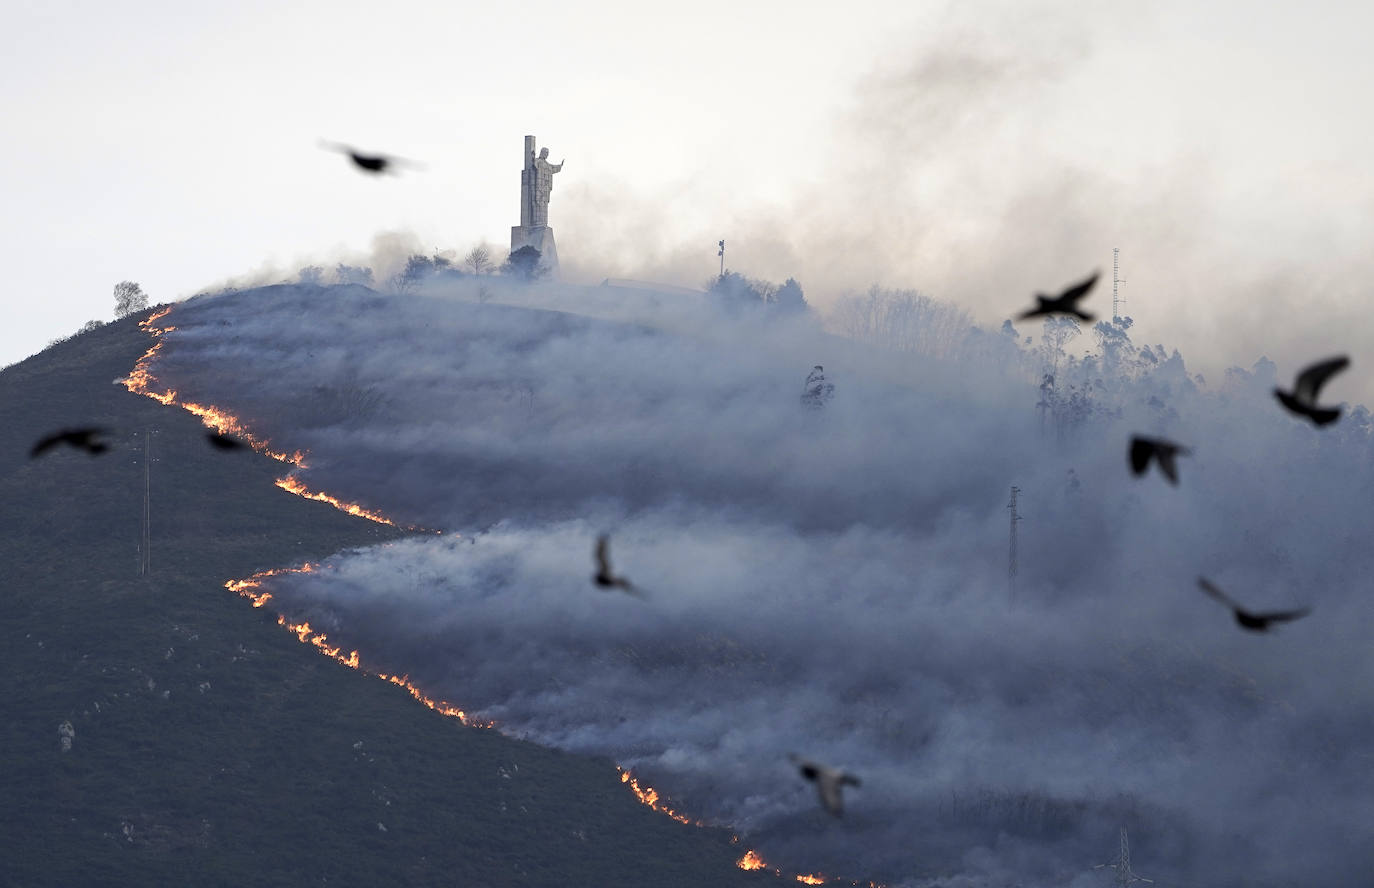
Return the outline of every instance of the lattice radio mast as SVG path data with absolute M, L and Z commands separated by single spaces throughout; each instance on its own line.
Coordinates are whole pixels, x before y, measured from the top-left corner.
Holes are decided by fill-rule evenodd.
M 1017 510 L 1017 500 L 1020 489 L 1016 486 L 1012 486 L 1010 490 L 1010 499 L 1007 507 L 1010 515 L 1008 576 L 1008 584 L 1009 594 L 1014 598 L 1016 590 L 1016 582 L 1018 570 L 1018 556 L 1017 523 L 1022 520 Z
M 1134 874 L 1131 869 L 1127 831 L 1123 826 L 1120 831 L 1120 850 L 1118 859 L 1110 863 L 1097 865 L 1095 869 L 1111 868 L 1116 872 L 1116 883 L 1119 888 L 1125 888 L 1135 882 L 1153 883 L 1153 880 L 1147 879 Z
M 1126 301 L 1119 296 L 1119 284 L 1126 282 L 1124 279 L 1119 278 L 1119 248 L 1113 248 L 1113 321 L 1120 320 L 1120 306 Z

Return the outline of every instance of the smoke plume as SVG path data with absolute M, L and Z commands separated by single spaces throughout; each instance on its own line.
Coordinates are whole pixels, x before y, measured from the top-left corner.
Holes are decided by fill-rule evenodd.
M 308 450 L 308 484 L 443 534 L 337 554 L 318 572 L 271 578 L 272 604 L 360 653 L 365 667 L 398 674 L 521 737 L 613 757 L 695 819 L 732 825 L 768 860 L 792 869 L 915 885 L 1094 885 L 1127 826 L 1137 872 L 1167 884 L 1351 886 L 1374 870 L 1374 766 L 1366 740 L 1374 726 L 1373 611 L 1364 581 L 1374 562 L 1359 533 L 1374 476 L 1368 416 L 1361 408 L 1323 432 L 1286 416 L 1268 393 L 1265 365 L 1202 385 L 1177 356 L 1152 349 L 1128 371 L 1105 357 L 1085 362 L 1025 349 L 1017 337 L 970 328 L 943 357 L 885 351 L 827 334 L 811 318 L 713 306 L 706 298 L 548 284 L 504 289 L 483 305 L 463 286 L 394 298 L 359 287 L 276 287 L 193 299 L 177 307 L 153 374 L 186 398 L 231 409 L 280 448 Z M 1203 574 L 1252 607 L 1312 605 L 1313 615 L 1270 636 L 1249 636 L 1195 586 Z M 1177 488 L 1127 472 L 1126 446 L 1132 432 L 1167 435 L 1191 447 Z M 842 820 L 825 814 L 786 758 L 791 751 L 859 774 Z M 648 592 L 644 601 L 593 586 L 592 546 L 608 532 L 614 568 Z M 1020 487 L 1018 576 L 1008 580 L 1009 487 Z M 822 408 L 803 404 L 802 383 L 818 363 L 836 390 Z M 1052 394 L 1041 387 L 1050 360 L 1059 371 Z

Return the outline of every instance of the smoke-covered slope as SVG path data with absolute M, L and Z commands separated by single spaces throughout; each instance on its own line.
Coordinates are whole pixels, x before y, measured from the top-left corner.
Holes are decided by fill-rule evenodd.
M 728 832 L 684 828 L 638 803 L 606 759 L 581 758 L 469 727 L 417 705 L 404 690 L 327 660 L 222 585 L 227 579 L 400 537 L 400 533 L 275 488 L 282 465 L 257 454 L 214 451 L 195 417 L 110 384 L 127 373 L 150 343 L 133 317 L 74 338 L 0 373 L 0 506 L 5 532 L 0 538 L 0 647 L 5 653 L 0 706 L 0 885 L 644 885 L 756 884 L 762 876 L 738 871 Z M 98 459 L 63 449 L 30 463 L 27 450 L 42 434 L 86 423 L 111 427 L 113 449 Z M 152 574 L 137 577 L 144 430 L 151 430 Z M 62 725 L 72 730 L 70 751 L 61 751 Z
M 1034 406 L 1049 397 L 1016 368 L 1035 365 L 1024 353 L 1009 360 L 884 356 L 822 335 L 805 322 L 735 314 L 627 307 L 619 322 L 603 291 L 546 286 L 520 307 L 473 304 L 447 293 L 391 299 L 359 288 L 274 288 L 193 300 L 179 307 L 154 370 L 160 384 L 236 411 L 280 446 L 310 450 L 306 481 L 411 523 L 465 533 L 340 554 L 320 572 L 272 581 L 273 604 L 375 662 L 543 744 L 613 756 L 674 797 L 687 813 L 743 829 L 765 858 L 799 870 L 851 873 L 902 883 L 1090 885 L 1127 825 L 1141 874 L 1219 885 L 1352 885 L 1374 868 L 1366 824 L 1374 821 L 1374 768 L 1361 738 L 1374 728 L 1369 549 L 1360 542 L 1371 484 L 1369 426 L 1363 413 L 1320 433 L 1283 415 L 1258 379 L 1201 389 L 1176 359 L 1151 352 L 1149 373 L 1066 360 L 1060 411 L 1043 420 Z M 1245 636 L 1195 585 L 1203 573 L 1255 606 L 1313 604 L 1315 615 L 1270 637 Z M 790 750 L 850 768 L 865 778 L 841 822 L 825 817 L 785 761 Z M 1194 447 L 1177 490 L 1125 470 L 1130 432 L 1167 433 Z M 597 591 L 590 583 L 592 539 L 610 531 L 615 564 L 652 594 L 646 603 Z M 1014 599 L 1007 584 L 1007 489 L 1021 486 L 1020 576 Z M 818 362 L 837 389 L 821 411 L 802 406 L 801 383 Z

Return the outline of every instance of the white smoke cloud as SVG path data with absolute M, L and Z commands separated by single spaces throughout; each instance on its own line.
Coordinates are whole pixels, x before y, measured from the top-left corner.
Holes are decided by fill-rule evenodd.
M 810 321 L 717 311 L 699 298 L 552 285 L 502 290 L 498 303 L 478 305 L 464 289 L 390 298 L 359 288 L 278 287 L 189 301 L 177 308 L 154 374 L 185 397 L 230 408 L 285 448 L 309 449 L 309 484 L 415 524 L 461 532 L 338 554 L 324 571 L 272 580 L 273 603 L 386 672 L 407 672 L 419 686 L 544 744 L 616 757 L 694 816 L 735 826 L 768 858 L 794 868 L 918 885 L 1064 884 L 1112 853 L 1120 825 L 1130 828 L 1142 874 L 1213 884 L 1354 885 L 1374 864 L 1359 824 L 1374 818 L 1374 775 L 1364 741 L 1374 724 L 1374 662 L 1366 655 L 1374 617 L 1360 583 L 1373 566 L 1358 533 L 1373 475 L 1367 414 L 1318 432 L 1283 415 L 1258 377 L 1199 390 L 1177 358 L 1129 385 L 1094 365 L 1062 369 L 1060 385 L 1085 381 L 1101 409 L 1061 435 L 1040 426 L 1036 365 L 884 354 L 826 334 Z M 1254 607 L 1313 604 L 1314 615 L 1268 638 L 1245 635 L 1194 584 L 1203 573 Z M 1178 488 L 1127 474 L 1125 444 L 1132 431 L 1170 434 L 1192 447 Z M 785 759 L 792 750 L 852 770 L 863 778 L 841 822 L 827 818 Z M 614 566 L 650 592 L 644 602 L 592 586 L 592 541 L 611 532 Z M 1014 599 L 1007 582 L 1008 487 L 1022 487 L 1019 578 Z M 817 362 L 837 388 L 824 410 L 802 407 L 802 381 Z

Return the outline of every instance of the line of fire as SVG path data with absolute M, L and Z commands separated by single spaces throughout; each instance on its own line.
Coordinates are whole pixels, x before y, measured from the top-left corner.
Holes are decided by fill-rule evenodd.
M 294 475 L 308 467 L 305 451 L 296 450 L 290 454 L 272 449 L 266 440 L 253 434 L 237 417 L 220 408 L 177 399 L 179 394 L 171 388 L 161 392 L 154 390 L 153 361 L 164 344 L 163 335 L 177 328 L 157 324 L 173 310 L 170 306 L 160 309 L 139 324 L 157 340 L 140 358 L 122 384 L 131 392 L 149 397 L 167 406 L 177 406 L 195 415 L 207 427 L 219 433 L 235 436 L 256 451 L 293 467 L 287 475 L 277 480 L 276 485 L 289 493 L 329 504 L 349 514 L 394 527 L 397 522 L 378 512 L 309 488 Z M 435 700 L 410 681 L 409 676 L 366 670 L 361 664 L 359 650 L 345 652 L 307 622 L 295 623 L 279 612 L 276 622 L 304 643 L 337 662 L 405 689 L 416 701 L 446 717 L 457 718 L 463 725 L 490 729 L 499 727 L 494 721 L 479 720 L 451 702 Z M 262 588 L 265 580 L 282 575 L 319 572 L 321 565 L 308 562 L 299 566 L 264 570 L 246 578 L 227 581 L 224 588 L 249 600 L 254 608 L 264 608 L 273 596 Z M 621 783 L 629 788 L 640 803 L 681 823 L 699 828 L 707 825 L 670 807 L 655 789 L 644 785 L 628 770 L 619 769 Z M 765 862 L 757 852 L 748 849 L 734 865 L 743 871 L 768 870 L 778 877 L 786 878 L 782 870 Z M 828 878 L 818 874 L 793 874 L 791 878 L 804 885 L 826 885 Z M 853 887 L 884 888 L 877 883 L 848 882 Z

